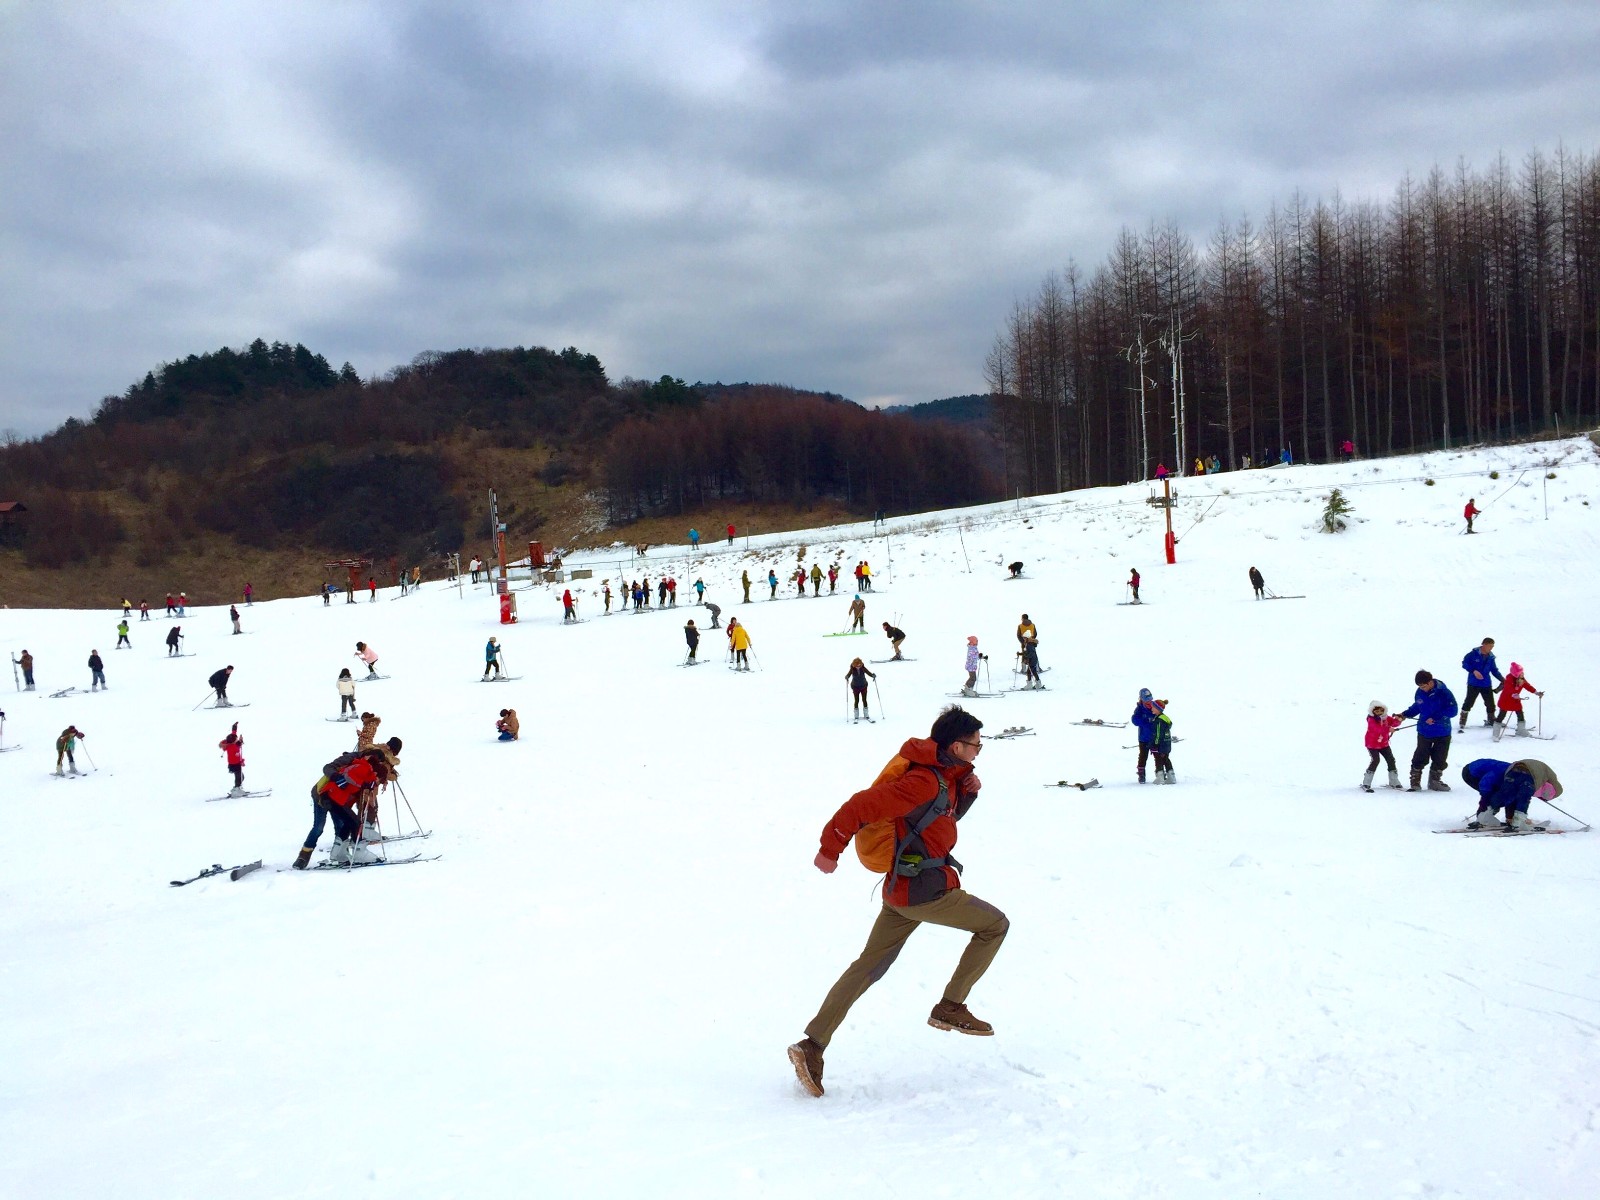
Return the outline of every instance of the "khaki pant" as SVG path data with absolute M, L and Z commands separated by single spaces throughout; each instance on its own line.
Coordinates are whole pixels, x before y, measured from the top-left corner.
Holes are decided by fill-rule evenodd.
M 834 985 L 806 1030 L 807 1036 L 825 1048 L 857 999 L 891 967 L 906 940 L 922 922 L 971 932 L 971 938 L 943 994 L 944 999 L 963 1004 L 971 990 L 991 964 L 1010 926 L 1002 911 L 958 888 L 935 900 L 920 905 L 903 907 L 884 905 L 870 933 L 865 948 Z

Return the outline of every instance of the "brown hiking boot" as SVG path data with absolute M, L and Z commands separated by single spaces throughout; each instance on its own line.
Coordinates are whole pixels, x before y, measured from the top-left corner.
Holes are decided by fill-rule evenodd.
M 292 864 L 293 868 L 301 870 L 307 869 L 314 850 L 303 847 Z
M 965 1034 L 979 1036 L 992 1036 L 994 1031 L 991 1025 L 975 1017 L 964 1004 L 942 999 L 933 1009 L 928 1019 L 929 1025 L 940 1030 L 961 1032 Z
M 799 1084 L 813 1097 L 823 1097 L 824 1091 L 822 1084 L 823 1070 L 823 1047 L 808 1037 L 787 1048 L 788 1057 L 794 1066 Z

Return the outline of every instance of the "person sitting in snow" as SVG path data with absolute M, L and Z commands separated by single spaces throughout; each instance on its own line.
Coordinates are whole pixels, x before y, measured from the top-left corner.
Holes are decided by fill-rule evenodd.
M 510 708 L 500 710 L 496 726 L 498 733 L 498 740 L 503 742 L 519 740 L 520 724 L 515 710 Z

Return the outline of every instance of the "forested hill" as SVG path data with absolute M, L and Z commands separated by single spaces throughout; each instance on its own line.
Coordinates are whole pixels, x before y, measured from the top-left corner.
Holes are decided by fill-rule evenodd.
M 215 537 L 260 550 L 418 560 L 460 548 L 482 532 L 474 518 L 487 485 L 500 487 L 514 536 L 570 543 L 586 531 L 714 504 L 836 505 L 849 512 L 913 511 L 992 499 L 999 486 L 971 453 L 969 432 L 868 410 L 837 396 L 765 384 L 688 384 L 677 378 L 611 381 L 598 358 L 575 348 L 468 349 L 426 353 L 378 378 L 363 380 L 348 363 L 338 369 L 306 346 L 258 341 L 164 364 L 100 404 L 89 421 L 72 419 L 44 437 L 0 447 L 0 500 L 19 500 L 28 510 L 0 557 L 43 569 L 121 555 L 154 567 L 195 541 Z
M 886 406 L 883 411 L 890 414 L 903 414 L 919 420 L 944 420 L 959 424 L 973 424 L 987 426 L 993 418 L 993 398 L 985 394 L 968 394 L 935 400 L 912 405 Z

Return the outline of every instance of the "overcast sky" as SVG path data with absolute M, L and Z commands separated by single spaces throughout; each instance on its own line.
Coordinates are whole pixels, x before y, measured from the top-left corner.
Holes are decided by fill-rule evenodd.
M 841 393 L 867 403 L 915 402 L 982 389 L 981 360 L 1011 304 L 1072 258 L 1089 271 L 1102 264 L 1120 227 L 1175 220 L 1202 244 L 1220 218 L 1257 217 L 1292 193 L 1386 199 L 1403 173 L 1564 145 L 1587 155 L 1600 150 L 1600 3 L 1507 0 L 1503 3 L 1325 2 L 764 3 L 496 3 L 0 0 L 0 426 L 32 436 L 93 407 L 166 360 L 262 338 L 304 344 L 371 377 L 427 351 L 472 346 L 573 345 L 598 355 L 612 377 L 778 382 Z

